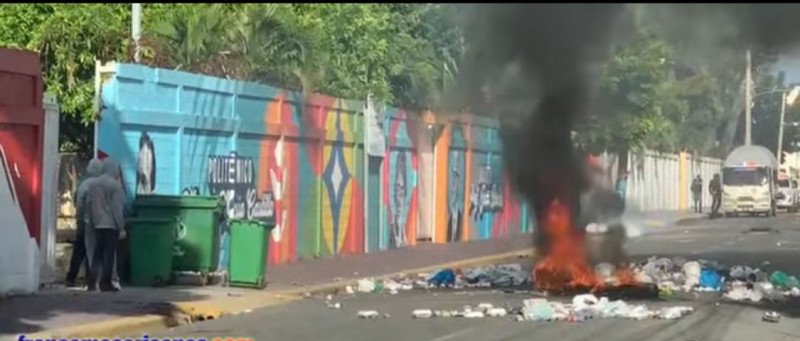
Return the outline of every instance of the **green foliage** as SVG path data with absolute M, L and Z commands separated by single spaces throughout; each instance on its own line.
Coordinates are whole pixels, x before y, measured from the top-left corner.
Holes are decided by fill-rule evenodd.
M 361 100 L 370 93 L 387 104 L 413 109 L 446 113 L 461 109 L 459 101 L 451 102 L 452 93 L 457 91 L 463 59 L 468 52 L 459 20 L 463 6 L 442 4 L 346 3 L 310 4 L 226 4 L 143 4 L 142 64 L 270 84 L 274 86 Z M 716 44 L 727 39 L 726 33 L 685 39 L 687 34 L 710 32 L 694 26 L 665 22 L 664 8 L 653 5 L 640 5 L 633 10 L 631 36 L 613 48 L 613 57 L 602 67 L 597 105 L 577 130 L 579 143 L 597 151 L 647 147 L 667 151 L 687 150 L 724 155 L 736 142 L 738 118 L 742 115 L 741 85 L 743 80 L 744 46 Z M 130 61 L 130 4 L 3 4 L 0 9 L 0 46 L 35 50 L 41 54 L 47 90 L 56 95 L 62 107 L 62 149 L 87 151 L 90 146 L 95 57 L 102 61 Z M 769 138 L 775 104 L 765 97 L 758 100 L 753 115 L 764 130 L 754 129 L 756 140 Z M 754 51 L 755 75 L 776 56 L 770 51 Z M 800 132 L 787 129 L 787 142 Z M 496 115 L 490 109 L 475 114 Z M 708 18 L 709 25 L 716 23 L 715 18 Z
M 45 89 L 56 96 L 61 107 L 63 127 L 61 138 L 62 149 L 70 151 L 84 151 L 90 148 L 91 131 L 89 123 L 92 119 L 92 102 L 94 94 L 94 74 L 95 58 L 106 61 L 123 59 L 127 46 L 128 25 L 130 21 L 129 6 L 118 4 L 3 4 L 0 8 L 0 46 L 34 50 L 40 53 L 44 71 Z

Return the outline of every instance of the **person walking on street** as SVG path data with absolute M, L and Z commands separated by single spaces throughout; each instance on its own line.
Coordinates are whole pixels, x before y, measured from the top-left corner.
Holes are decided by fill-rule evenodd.
M 95 180 L 88 189 L 88 196 L 92 222 L 95 229 L 96 237 L 93 262 L 90 266 L 91 272 L 90 291 L 95 291 L 98 287 L 102 291 L 119 291 L 117 287 L 112 284 L 112 279 L 117 243 L 119 239 L 125 238 L 124 217 L 125 194 L 120 181 L 120 169 L 117 163 L 110 158 L 103 161 L 103 174 Z
M 700 175 L 697 175 L 693 181 L 691 185 L 691 191 L 693 196 L 694 206 L 694 211 L 697 213 L 702 213 L 702 179 Z
M 76 218 L 76 234 L 68 272 L 66 278 L 66 284 L 71 287 L 75 285 L 75 281 L 81 265 L 85 265 L 85 271 L 87 282 L 88 283 L 90 272 L 90 266 L 94 248 L 94 229 L 91 224 L 87 206 L 87 189 L 96 178 L 101 175 L 103 164 L 101 160 L 97 159 L 91 159 L 87 167 L 85 177 L 82 178 L 78 184 L 75 196 Z
M 717 172 L 709 184 L 709 190 L 712 197 L 711 219 L 715 218 L 718 214 L 719 209 L 721 204 L 721 200 L 722 192 L 719 174 Z
M 620 175 L 616 185 L 616 189 L 617 193 L 622 201 L 623 209 L 623 211 L 625 206 L 626 192 L 628 177 L 628 173 L 627 171 L 623 171 Z

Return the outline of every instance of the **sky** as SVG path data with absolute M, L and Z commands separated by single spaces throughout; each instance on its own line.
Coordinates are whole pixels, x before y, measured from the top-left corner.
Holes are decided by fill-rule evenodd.
M 782 55 L 779 60 L 776 64 L 772 66 L 772 70 L 777 73 L 782 71 L 785 72 L 786 84 L 800 84 L 800 47 L 794 51 L 783 55 Z

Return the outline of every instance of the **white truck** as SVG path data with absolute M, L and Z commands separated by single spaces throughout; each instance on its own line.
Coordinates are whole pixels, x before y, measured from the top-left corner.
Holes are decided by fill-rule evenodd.
M 777 208 L 776 196 L 777 192 L 778 161 L 772 152 L 763 146 L 753 145 L 739 146 L 729 154 L 724 163 L 721 176 L 722 194 L 721 208 L 726 216 L 733 216 L 742 213 L 746 213 L 751 215 L 762 214 L 766 216 L 775 216 Z

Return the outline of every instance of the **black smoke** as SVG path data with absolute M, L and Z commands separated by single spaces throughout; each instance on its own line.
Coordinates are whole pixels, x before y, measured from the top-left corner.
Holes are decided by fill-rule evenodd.
M 573 217 L 578 217 L 580 193 L 589 187 L 582 168 L 584 158 L 576 155 L 571 136 L 574 127 L 591 110 L 601 110 L 593 95 L 597 87 L 596 76 L 598 67 L 608 58 L 612 44 L 622 39 L 629 24 L 646 19 L 642 12 L 656 13 L 663 32 L 677 34 L 691 44 L 693 39 L 711 49 L 724 45 L 734 45 L 742 48 L 777 49 L 794 44 L 799 40 L 800 4 L 670 4 L 650 5 L 608 4 L 475 4 L 467 7 L 465 26 L 466 43 L 470 52 L 465 62 L 464 93 L 472 111 L 497 117 L 501 123 L 504 162 L 517 192 L 528 198 L 541 222 L 544 205 L 557 198 L 567 201 L 573 211 Z
M 479 84 L 480 95 L 468 97 L 488 100 L 488 107 L 472 104 L 478 110 L 496 110 L 501 124 L 504 162 L 517 191 L 529 200 L 540 221 L 544 206 L 556 198 L 566 202 L 577 218 L 580 191 L 586 186 L 579 158 L 574 155 L 571 132 L 576 121 L 586 112 L 593 86 L 594 66 L 605 59 L 617 20 L 625 8 L 625 4 L 486 4 L 472 6 L 466 30 L 468 46 L 475 53 L 469 62 L 473 84 Z

